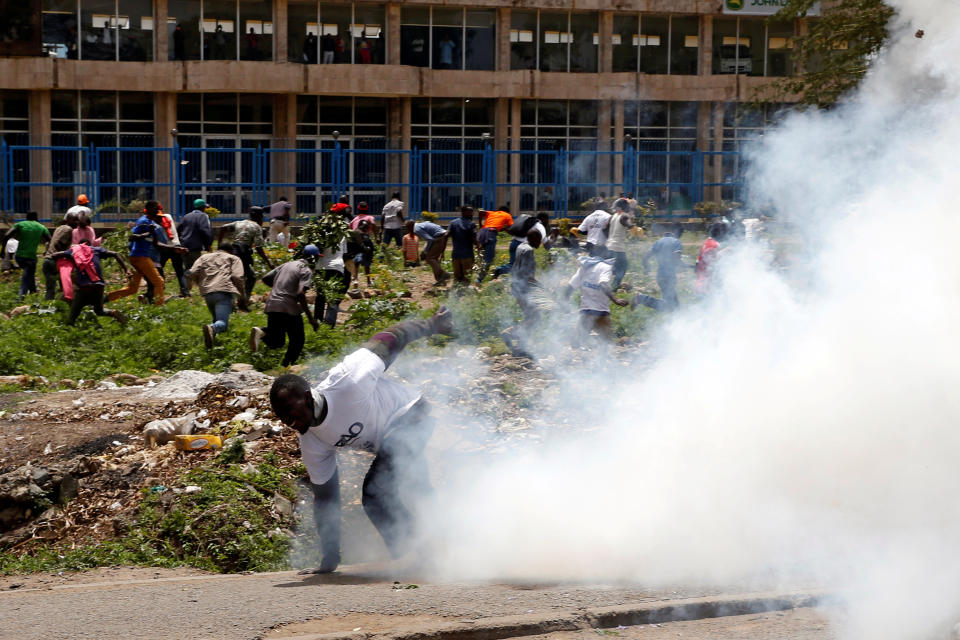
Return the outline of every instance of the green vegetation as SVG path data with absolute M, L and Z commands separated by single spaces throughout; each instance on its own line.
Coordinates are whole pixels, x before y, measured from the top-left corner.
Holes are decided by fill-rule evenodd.
M 283 530 L 293 525 L 292 504 L 296 497 L 294 478 L 302 471 L 300 467 L 282 468 L 277 457 L 269 453 L 256 466 L 241 466 L 243 449 L 241 443 L 201 466 L 182 474 L 178 493 L 167 487 L 145 488 L 137 515 L 118 539 L 69 549 L 44 548 L 22 555 L 14 551 L 0 552 L 0 574 L 17 574 L 44 571 L 77 570 L 122 564 L 165 567 L 186 565 L 217 572 L 262 571 L 288 569 L 289 539 Z M 200 488 L 190 493 L 181 490 L 189 486 Z

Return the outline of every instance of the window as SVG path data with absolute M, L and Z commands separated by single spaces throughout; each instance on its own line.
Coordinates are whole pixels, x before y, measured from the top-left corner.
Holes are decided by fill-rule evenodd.
M 631 15 L 614 15 L 612 43 L 613 51 L 613 71 L 618 72 L 640 72 L 654 74 L 697 75 L 700 45 L 699 36 L 699 18 L 692 16 Z
M 273 40 L 272 2 L 249 0 L 168 0 L 168 22 L 169 60 L 273 60 Z
M 406 65 L 447 69 L 491 70 L 495 68 L 495 11 L 491 10 L 436 7 L 403 7 L 401 14 L 401 63 Z
M 310 64 L 383 64 L 385 60 L 385 5 L 353 3 L 318 3 L 301 0 L 297 0 L 288 4 L 288 48 L 290 60 Z
M 546 71 L 596 72 L 598 63 L 598 14 L 542 11 L 511 11 L 511 69 L 538 69 Z
M 717 21 L 714 30 L 714 48 L 712 65 L 714 74 L 740 74 L 756 76 L 785 76 L 792 75 L 794 71 L 793 58 L 793 39 L 795 35 L 794 27 L 791 22 L 769 22 L 763 19 L 732 18 Z
M 624 133 L 631 136 L 634 148 L 640 152 L 637 163 L 636 196 L 641 202 L 652 198 L 663 210 L 688 210 L 700 195 L 696 191 L 695 161 L 698 102 L 628 101 L 625 104 Z M 663 154 L 644 155 L 642 151 L 677 152 L 669 155 Z
M 47 0 L 43 0 L 42 21 L 44 54 L 53 57 L 62 58 L 96 60 L 146 61 L 153 59 L 153 24 L 151 0 Z

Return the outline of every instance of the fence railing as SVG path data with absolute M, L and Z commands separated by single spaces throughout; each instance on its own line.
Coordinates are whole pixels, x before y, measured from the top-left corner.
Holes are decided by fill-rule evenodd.
M 393 192 L 400 191 L 414 219 L 424 210 L 452 217 L 463 203 L 487 209 L 509 203 L 514 212 L 548 211 L 557 216 L 576 215 L 591 198 L 628 192 L 642 202 L 652 199 L 664 215 L 688 215 L 695 202 L 743 199 L 744 160 L 738 152 L 625 150 L 621 151 L 566 150 L 436 149 L 379 149 L 349 148 L 336 144 L 313 148 L 304 140 L 304 148 L 224 147 L 88 147 L 12 145 L 0 142 L 0 210 L 14 214 L 35 210 L 43 221 L 53 219 L 74 204 L 80 193 L 87 193 L 100 221 L 121 221 L 137 218 L 145 200 L 156 199 L 178 217 L 191 210 L 196 198 L 220 210 L 224 219 L 240 217 L 253 204 L 266 204 L 282 195 L 293 203 L 298 214 L 318 214 L 345 194 L 353 204 L 366 201 L 370 210 L 377 213 Z

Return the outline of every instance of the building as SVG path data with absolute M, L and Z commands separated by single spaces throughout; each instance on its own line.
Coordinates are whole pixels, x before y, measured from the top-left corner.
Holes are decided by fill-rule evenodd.
M 103 213 L 122 216 L 130 202 L 157 197 L 178 213 L 197 195 L 231 215 L 251 204 L 287 194 L 300 212 L 314 213 L 341 192 L 376 208 L 396 189 L 417 208 L 451 213 L 461 201 L 490 206 L 509 201 L 515 210 L 575 210 L 582 199 L 627 188 L 678 211 L 698 200 L 737 196 L 740 144 L 756 136 L 773 114 L 744 108 L 761 86 L 793 71 L 791 38 L 805 28 L 804 21 L 777 24 L 763 15 L 742 15 L 744 0 L 585 0 L 576 3 L 539 0 L 468 0 L 452 2 L 332 2 L 312 0 L 25 0 L 0 29 L 0 120 L 3 208 L 9 211 L 39 210 L 43 219 L 63 210 L 85 189 Z M 775 1 L 747 0 L 771 15 Z

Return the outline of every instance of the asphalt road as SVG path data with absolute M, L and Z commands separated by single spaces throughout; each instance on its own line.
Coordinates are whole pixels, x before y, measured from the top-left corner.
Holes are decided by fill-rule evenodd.
M 610 585 L 422 584 L 396 575 L 402 584 L 394 585 L 394 576 L 367 568 L 347 567 L 341 574 L 304 578 L 290 572 L 248 575 L 179 577 L 89 584 L 75 583 L 0 591 L 0 638 L 6 640 L 95 638 L 99 640 L 120 639 L 197 640 L 257 638 L 276 625 L 304 620 L 340 616 L 343 624 L 330 628 L 352 630 L 349 616 L 377 615 L 382 626 L 384 616 L 413 617 L 420 623 L 434 618 L 439 622 L 475 620 L 479 618 L 544 613 L 711 595 L 703 591 L 657 590 Z M 394 588 L 417 583 L 417 588 Z

